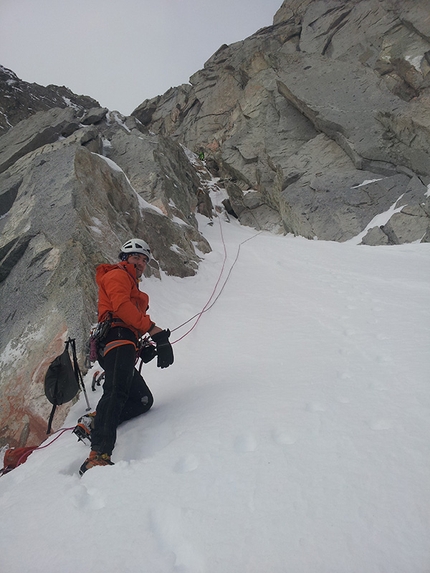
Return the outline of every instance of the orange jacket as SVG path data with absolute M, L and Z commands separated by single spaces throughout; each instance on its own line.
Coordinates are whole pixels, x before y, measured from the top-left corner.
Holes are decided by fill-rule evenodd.
M 138 338 L 152 328 L 153 324 L 150 317 L 147 313 L 149 305 L 149 298 L 147 294 L 139 290 L 134 265 L 126 262 L 122 262 L 113 265 L 109 264 L 99 265 L 96 270 L 96 282 L 99 288 L 98 313 L 98 318 L 99 322 L 105 319 L 107 313 L 111 312 L 114 317 L 121 319 L 127 326 L 131 330 L 135 333 Z

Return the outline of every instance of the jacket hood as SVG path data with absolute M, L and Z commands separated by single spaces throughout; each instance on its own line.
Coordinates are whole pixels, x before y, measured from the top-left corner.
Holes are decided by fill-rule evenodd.
M 116 270 L 120 269 L 124 269 L 130 276 L 133 280 L 137 282 L 136 271 L 135 267 L 131 264 L 125 261 L 114 264 L 103 264 L 99 265 L 96 269 L 96 281 L 97 285 L 100 285 L 100 282 L 105 275 L 110 272 Z

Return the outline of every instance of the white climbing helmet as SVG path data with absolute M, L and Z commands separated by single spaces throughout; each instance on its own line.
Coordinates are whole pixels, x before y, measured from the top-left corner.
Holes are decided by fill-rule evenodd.
M 123 259 L 131 254 L 142 254 L 147 257 L 148 261 L 151 259 L 151 254 L 150 249 L 148 245 L 144 240 L 133 238 L 129 240 L 121 247 L 120 258 Z

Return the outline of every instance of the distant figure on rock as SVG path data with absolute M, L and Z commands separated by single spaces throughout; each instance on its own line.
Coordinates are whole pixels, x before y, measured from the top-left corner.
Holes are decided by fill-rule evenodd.
M 105 379 L 102 396 L 94 414 L 85 417 L 90 418 L 91 453 L 80 468 L 80 476 L 94 466 L 112 465 L 111 456 L 116 440 L 117 427 L 123 422 L 144 413 L 150 409 L 153 403 L 153 397 L 143 378 L 134 366 L 139 357 L 146 363 L 157 355 L 157 367 L 164 368 L 170 366 L 174 360 L 172 347 L 169 341 L 170 331 L 158 328 L 147 313 L 149 305 L 149 296 L 138 289 L 138 284 L 151 257 L 149 246 L 142 240 L 134 238 L 124 244 L 119 255 L 120 262 L 116 264 L 103 264 L 98 266 L 96 272 L 96 281 L 99 288 L 98 309 L 99 325 L 103 324 L 107 327 L 97 344 L 97 352 L 99 363 L 105 371 Z M 149 340 L 141 347 L 140 338 L 146 334 L 150 335 L 153 345 Z

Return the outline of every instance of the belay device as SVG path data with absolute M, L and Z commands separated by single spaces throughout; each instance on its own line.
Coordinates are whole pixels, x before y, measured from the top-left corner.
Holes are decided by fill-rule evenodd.
M 73 399 L 79 391 L 80 385 L 84 393 L 87 405 L 87 412 L 91 409 L 89 404 L 87 395 L 81 372 L 79 368 L 76 351 L 75 339 L 69 338 L 65 343 L 66 345 L 65 350 L 51 363 L 45 376 L 45 394 L 47 398 L 53 406 L 49 418 L 48 423 L 47 434 L 51 433 L 53 419 L 57 406 L 61 405 Z M 70 356 L 69 347 L 71 348 L 72 354 L 72 360 Z

